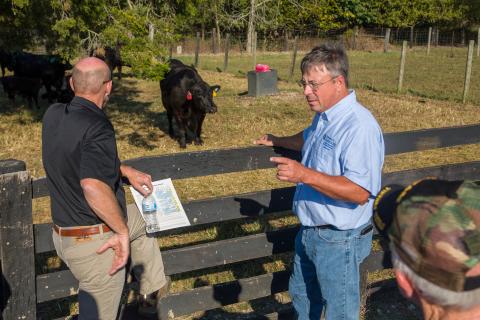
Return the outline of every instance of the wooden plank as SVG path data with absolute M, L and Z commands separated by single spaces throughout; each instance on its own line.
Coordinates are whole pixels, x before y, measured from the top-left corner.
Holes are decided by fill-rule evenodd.
M 474 48 L 474 40 L 470 40 L 468 48 L 467 58 L 465 76 L 464 84 L 464 88 L 462 101 L 465 105 L 467 99 L 468 91 L 470 86 L 470 82 L 472 69 L 473 54 Z
M 37 298 L 37 303 L 40 303 L 69 296 L 74 295 L 78 293 L 78 281 L 74 277 L 70 270 L 66 270 L 57 272 L 40 275 L 36 276 Z
M 43 224 L 37 224 L 33 225 L 34 235 L 34 239 L 35 253 L 42 253 L 56 250 L 55 249 L 52 237 L 52 233 L 53 223 L 45 223 Z
M 40 178 L 32 179 L 32 194 L 33 198 L 45 197 L 50 195 L 48 190 L 47 181 L 46 177 L 42 177 Z
M 439 128 L 419 130 L 395 133 L 388 133 L 384 135 L 386 151 L 386 155 L 440 148 L 467 144 L 480 143 L 480 125 L 476 124 L 474 125 L 461 126 L 455 127 Z
M 32 213 L 31 179 L 27 171 L 16 172 L 0 175 L 0 253 L 2 278 L 1 304 L 7 303 L 0 317 L 6 319 L 36 319 L 35 278 L 35 260 Z
M 407 185 L 416 180 L 426 177 L 435 177 L 448 180 L 478 179 L 480 179 L 480 161 L 479 161 L 465 163 L 431 167 L 418 169 L 414 169 L 396 172 L 387 173 L 382 175 L 382 185 L 394 184 Z
M 26 169 L 26 163 L 20 160 L 11 159 L 7 159 L 5 160 L 1 160 L 0 163 L 0 175 L 16 172 L 23 171 L 27 170 Z
M 169 295 L 161 300 L 159 304 L 159 319 L 171 319 L 171 318 L 192 313 L 197 311 L 208 310 L 235 303 L 242 301 L 246 301 L 263 297 L 288 290 L 289 271 L 280 271 L 280 272 L 272 273 L 211 286 L 202 287 Z
M 271 213 L 287 211 L 291 208 L 295 187 L 289 187 L 239 195 L 203 200 L 193 201 L 189 203 L 183 204 L 185 210 L 192 225 L 199 225 L 257 216 Z M 418 179 L 429 176 L 434 176 L 439 178 L 451 180 L 466 179 L 480 179 L 480 161 L 430 167 L 418 169 L 413 169 L 382 174 L 382 185 L 395 184 L 407 185 Z M 51 237 L 52 224 L 39 224 L 34 226 L 35 242 L 35 251 L 38 253 L 46 252 L 54 250 L 53 243 Z M 127 210 L 134 210 L 134 204 L 127 205 Z
M 294 239 L 299 227 L 294 227 L 276 231 L 246 236 L 181 248 L 167 251 L 162 253 L 163 260 L 166 274 L 174 274 L 202 269 L 215 266 L 223 265 L 265 257 L 284 252 L 292 251 L 294 247 Z
M 123 162 L 150 174 L 154 180 L 168 178 L 177 179 L 245 171 L 270 168 L 274 167 L 268 159 L 273 156 L 282 156 L 294 159 L 300 160 L 300 153 L 287 149 L 254 146 L 245 148 L 213 150 L 196 152 L 181 153 L 132 159 Z M 387 155 L 467 144 L 480 143 L 480 124 L 456 127 L 440 128 L 394 133 L 388 133 L 384 135 Z M 49 195 L 45 177 L 33 180 L 33 197 L 35 198 Z
M 407 48 L 407 42 L 405 41 L 403 41 L 402 49 L 401 54 L 401 58 L 399 72 L 397 88 L 397 93 L 400 93 L 402 89 L 403 84 L 404 72 L 405 67 L 405 63 Z

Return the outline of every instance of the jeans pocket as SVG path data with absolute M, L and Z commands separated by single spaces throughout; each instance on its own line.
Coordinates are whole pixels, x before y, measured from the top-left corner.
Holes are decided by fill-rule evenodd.
M 317 229 L 317 236 L 322 240 L 331 244 L 337 244 L 342 245 L 348 242 L 351 238 L 351 232 L 349 231 L 336 230 L 326 229 Z
M 357 253 L 356 255 L 357 259 L 357 262 L 360 263 L 370 254 L 371 250 L 373 232 L 373 228 L 367 232 L 363 234 L 359 233 L 359 234 L 355 236 L 356 249 Z

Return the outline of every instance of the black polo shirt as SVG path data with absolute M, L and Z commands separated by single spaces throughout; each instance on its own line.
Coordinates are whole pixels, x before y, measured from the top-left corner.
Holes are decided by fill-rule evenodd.
M 86 201 L 79 180 L 86 178 L 92 178 L 100 180 L 109 185 L 115 194 L 125 217 L 126 213 L 125 193 L 122 186 L 120 170 L 120 162 L 117 151 L 114 129 L 104 112 L 89 100 L 75 96 L 69 104 L 54 104 L 50 106 L 43 117 L 42 138 L 42 156 L 51 198 L 51 210 L 53 222 L 62 227 L 91 225 L 101 223 Z

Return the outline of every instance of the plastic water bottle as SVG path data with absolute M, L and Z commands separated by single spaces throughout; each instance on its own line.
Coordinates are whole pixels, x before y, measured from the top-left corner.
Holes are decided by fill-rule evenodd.
M 149 233 L 161 231 L 157 223 L 156 215 L 157 211 L 157 205 L 154 197 L 152 193 L 150 193 L 142 199 L 142 211 L 146 226 L 146 232 Z M 143 186 L 144 190 L 149 191 L 149 189 L 147 186 Z

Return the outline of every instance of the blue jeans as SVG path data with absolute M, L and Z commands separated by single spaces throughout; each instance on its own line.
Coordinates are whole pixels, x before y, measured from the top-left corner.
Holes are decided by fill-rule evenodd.
M 359 319 L 360 297 L 359 278 L 359 265 L 369 254 L 371 249 L 372 231 L 369 223 L 356 229 L 348 230 L 337 230 L 333 228 L 322 228 L 302 226 L 295 239 L 295 253 L 293 269 L 289 284 L 289 292 L 299 320 L 319 320 L 325 306 L 325 312 L 326 320 L 341 320 Z

